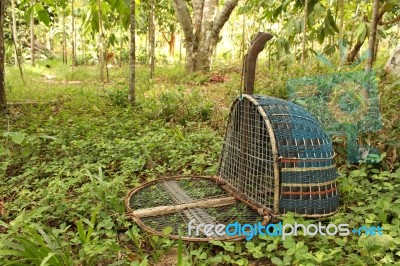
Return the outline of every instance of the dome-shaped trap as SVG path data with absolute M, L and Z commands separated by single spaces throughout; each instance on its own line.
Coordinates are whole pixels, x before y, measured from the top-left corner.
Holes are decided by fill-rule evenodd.
M 252 95 L 243 95 L 234 102 L 232 107 L 223 146 L 218 175 L 235 189 L 260 207 L 269 209 L 274 213 L 285 213 L 289 211 L 311 217 L 319 217 L 331 215 L 336 212 L 338 205 L 338 196 L 336 182 L 337 174 L 333 159 L 334 153 L 331 142 L 318 122 L 300 106 L 286 101 L 271 97 Z
M 217 175 L 213 177 L 175 177 L 163 178 L 152 181 L 130 191 L 125 201 L 129 216 L 144 230 L 153 234 L 166 235 L 174 239 L 180 238 L 187 241 L 234 240 L 246 238 L 244 234 L 224 234 L 212 233 L 206 225 L 227 225 L 237 222 L 241 224 L 255 224 L 262 221 L 265 226 L 271 216 L 293 212 L 309 217 L 324 217 L 334 214 L 338 208 L 338 195 L 336 182 L 337 172 L 333 160 L 334 154 L 330 140 L 320 125 L 311 115 L 298 105 L 272 97 L 252 95 L 254 85 L 255 63 L 258 54 L 272 36 L 261 32 L 253 41 L 246 59 L 245 85 L 246 93 L 237 98 L 233 103 L 226 129 Z

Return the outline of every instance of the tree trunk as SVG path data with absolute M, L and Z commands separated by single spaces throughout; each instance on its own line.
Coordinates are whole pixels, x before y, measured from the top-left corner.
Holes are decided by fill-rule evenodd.
M 182 46 L 183 42 L 182 38 L 182 34 L 180 32 L 179 37 L 179 61 L 181 64 L 182 60 Z
M 137 0 L 131 0 L 130 5 L 130 50 L 129 54 L 130 60 L 130 70 L 129 87 L 128 100 L 131 105 L 135 105 L 135 23 L 135 1 Z
M 245 34 L 246 36 L 246 17 L 244 13 L 242 15 L 242 33 L 241 44 L 241 48 L 239 58 L 244 58 L 245 54 L 246 39 Z
M 19 55 L 18 46 L 17 42 L 18 44 L 17 38 L 18 40 L 17 33 L 16 25 L 15 8 L 15 0 L 11 0 L 12 6 L 12 36 L 14 48 L 15 63 L 14 64 L 18 66 L 20 74 L 21 79 L 25 85 L 23 74 L 20 58 Z
M 343 33 L 344 17 L 344 0 L 338 0 L 339 14 L 339 41 L 343 41 Z
M 34 33 L 34 20 L 33 9 L 30 16 L 30 25 L 31 49 L 31 63 L 33 67 L 35 64 L 35 55 L 34 42 L 35 38 Z M 34 4 L 34 0 L 31 0 L 31 6 L 32 8 Z
M 308 4 L 309 0 L 305 0 L 304 13 L 304 20 L 303 32 L 302 49 L 301 60 L 301 64 L 304 65 L 305 55 L 306 46 L 307 38 L 307 29 L 308 11 Z
M 3 35 L 5 11 L 5 1 L 0 1 L 0 113 L 6 113 L 7 111 L 7 104 L 5 90 L 5 73 L 4 69 L 5 57 L 4 36 Z
M 217 12 L 218 0 L 193 0 L 193 11 L 194 15 L 193 24 L 192 22 L 186 2 L 183 0 L 174 0 L 174 8 L 180 24 L 184 33 L 186 50 L 186 72 L 203 71 L 210 71 L 212 55 L 219 38 L 219 33 L 223 26 L 229 18 L 234 8 L 235 8 L 239 0 L 226 0 L 223 7 L 219 13 Z
M 102 19 L 101 4 L 101 0 L 98 0 L 98 14 L 99 20 L 98 18 L 99 30 L 99 56 L 100 74 L 100 78 L 102 85 L 104 82 L 104 46 L 102 26 Z
M 150 52 L 150 79 L 152 79 L 154 74 L 155 64 L 155 23 L 154 16 L 155 18 L 154 9 L 154 0 L 151 0 L 150 3 L 149 25 L 149 32 Z
M 76 66 L 77 65 L 76 58 L 76 40 L 75 27 L 75 23 L 74 6 L 74 0 L 71 0 L 71 30 L 72 38 L 71 42 L 72 54 L 72 67 Z M 100 17 L 99 20 L 100 22 Z
M 373 5 L 372 19 L 371 20 L 370 33 L 368 47 L 368 54 L 367 52 L 368 59 L 367 57 L 366 71 L 370 71 L 372 68 L 374 55 L 374 51 L 376 39 L 377 26 L 379 21 L 379 0 L 374 0 Z
M 12 10 L 12 33 L 14 44 L 14 65 L 18 66 L 17 65 L 19 64 L 18 51 L 17 42 L 18 44 L 17 37 L 16 19 L 15 12 L 15 0 L 11 0 Z
M 344 34 L 343 35 L 344 25 L 344 0 L 338 0 L 339 14 L 339 35 L 338 39 L 339 43 L 339 47 L 343 46 L 344 44 L 343 40 Z M 340 51 L 339 52 L 339 61 L 341 66 L 343 62 L 343 60 L 342 55 Z
M 119 50 L 119 66 L 121 69 L 122 65 L 122 58 L 123 42 L 123 36 L 124 38 L 123 31 L 122 20 L 121 18 L 120 31 L 120 42 L 119 47 L 120 45 Z
M 108 45 L 106 41 L 104 44 L 104 53 L 105 57 L 104 58 L 105 62 L 104 66 L 105 64 L 106 76 L 106 83 L 109 83 L 109 76 L 108 61 L 109 63 L 108 58 Z
M 66 31 L 65 14 L 65 10 L 63 10 L 62 24 L 63 30 L 62 38 L 63 40 L 62 46 L 63 52 L 63 64 L 67 64 L 67 56 L 66 39 Z
M 51 51 L 53 50 L 52 40 L 53 30 L 53 29 L 50 25 L 47 35 L 46 43 L 47 47 L 48 50 Z
M 82 64 L 86 64 L 86 42 L 85 33 L 82 30 L 81 34 L 82 38 L 81 42 L 82 44 Z
M 373 62 L 374 64 L 377 58 L 379 46 L 379 39 L 377 36 L 376 39 L 374 49 L 373 58 Z M 377 34 L 378 36 L 378 31 Z
M 175 32 L 171 32 L 170 35 L 170 40 L 168 41 L 169 49 L 169 56 L 172 58 L 174 58 L 175 52 L 175 47 L 176 37 Z
M 353 48 L 348 54 L 345 61 L 350 64 L 354 62 L 360 49 L 365 41 L 365 39 L 362 41 L 361 42 L 358 38 L 357 41 L 357 42 Z

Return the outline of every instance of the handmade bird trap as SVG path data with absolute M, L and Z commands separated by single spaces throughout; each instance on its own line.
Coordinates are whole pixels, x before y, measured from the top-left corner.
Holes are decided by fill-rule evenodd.
M 317 118 L 317 119 L 324 127 L 328 135 L 333 136 L 346 136 L 347 140 L 347 160 L 352 163 L 356 163 L 365 157 L 369 152 L 373 152 L 373 148 L 364 147 L 358 144 L 357 138 L 360 133 L 378 131 L 381 127 L 381 117 L 379 107 L 379 101 L 377 81 L 373 71 L 356 71 L 354 72 L 341 72 L 323 76 L 315 77 L 307 77 L 296 79 L 292 79 L 287 82 L 287 89 L 290 100 L 304 107 Z
M 125 201 L 129 216 L 144 230 L 153 234 L 164 235 L 168 233 L 171 238 L 181 238 L 188 241 L 233 240 L 243 239 L 244 235 L 237 235 L 212 233 L 207 229 L 206 224 L 222 224 L 226 225 L 236 222 L 243 224 L 255 224 L 261 220 L 265 226 L 272 216 L 289 212 L 294 212 L 307 217 L 324 217 L 334 214 L 338 207 L 338 197 L 336 181 L 337 174 L 333 159 L 334 154 L 330 140 L 317 121 L 301 107 L 293 103 L 267 96 L 253 95 L 256 61 L 258 54 L 272 36 L 266 33 L 258 33 L 254 39 L 245 60 L 245 94 L 240 95 L 233 103 L 226 129 L 217 175 L 213 177 L 176 177 L 162 178 L 147 183 L 130 191 Z

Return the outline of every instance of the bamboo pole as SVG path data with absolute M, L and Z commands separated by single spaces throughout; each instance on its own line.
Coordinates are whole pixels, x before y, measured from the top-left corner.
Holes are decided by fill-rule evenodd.
M 203 200 L 187 203 L 177 205 L 161 206 L 150 208 L 135 211 L 131 214 L 139 218 L 149 217 L 170 214 L 182 211 L 186 209 L 193 208 L 210 208 L 231 205 L 236 203 L 236 197 L 225 197 L 223 198 L 218 198 Z

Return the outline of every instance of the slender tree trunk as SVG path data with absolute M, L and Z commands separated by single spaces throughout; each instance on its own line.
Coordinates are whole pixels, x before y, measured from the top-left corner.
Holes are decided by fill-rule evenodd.
M 358 53 L 362 46 L 365 41 L 365 39 L 361 41 L 360 41 L 358 37 L 355 45 L 351 51 L 347 54 L 345 61 L 347 63 L 352 63 L 354 62 L 356 58 Z M 353 20 L 353 23 L 351 37 L 349 48 L 353 46 L 354 33 L 355 29 L 355 24 Z M 354 16 L 355 17 L 357 17 L 359 12 L 359 4 L 357 4 L 356 10 Z
M 380 38 L 376 37 L 375 47 L 374 48 L 373 59 L 373 63 L 376 61 L 379 49 L 379 39 Z M 377 35 L 379 34 L 377 31 Z
M 3 33 L 4 26 L 5 8 L 5 1 L 0 1 L 0 113 L 7 113 L 7 104 L 5 90 L 5 73 L 4 69 L 5 57 L 4 36 Z
M 154 0 L 150 0 L 149 29 L 150 52 L 150 79 L 152 79 L 154 74 L 155 64 L 155 23 L 154 16 L 155 18 L 154 9 Z
M 12 10 L 12 32 L 14 43 L 14 57 L 15 57 L 14 61 L 14 65 L 18 65 L 19 58 L 18 57 L 18 48 L 16 44 L 18 43 L 17 31 L 16 24 L 15 5 L 15 0 L 11 0 Z
M 47 48 L 50 51 L 52 51 L 52 34 L 53 30 L 51 26 L 50 25 L 49 30 L 47 34 L 46 42 Z
M 183 40 L 181 32 L 179 35 L 179 61 L 181 64 L 182 60 L 182 48 Z
M 122 65 L 122 58 L 123 42 L 123 36 L 124 38 L 123 31 L 122 21 L 121 19 L 120 34 L 120 40 L 119 55 L 119 66 L 121 69 Z
M 175 52 L 175 50 L 176 36 L 174 31 L 170 33 L 171 35 L 169 42 L 168 41 L 169 47 L 169 53 L 170 57 L 174 58 Z
M 344 27 L 344 0 L 338 0 L 339 14 L 339 35 L 338 39 L 339 43 L 339 47 L 344 45 L 343 39 L 344 35 L 343 33 Z M 341 66 L 343 62 L 343 60 L 342 55 L 340 51 L 339 52 L 339 61 Z
M 131 0 L 130 3 L 130 50 L 129 54 L 130 60 L 130 70 L 129 87 L 128 100 L 131 105 L 135 105 L 135 43 L 135 11 L 135 1 L 137 0 Z
M 34 43 L 35 39 L 34 32 L 34 17 L 33 12 L 31 12 L 30 19 L 30 28 L 31 46 L 31 63 L 33 67 L 35 64 L 35 54 Z M 34 0 L 31 0 L 30 3 L 32 8 L 34 4 Z
M 16 25 L 15 8 L 15 0 L 11 0 L 12 8 L 12 36 L 14 48 L 15 64 L 16 65 L 18 66 L 20 74 L 21 79 L 25 85 L 23 74 L 20 58 L 19 56 L 18 41 Z
M 308 4 L 309 0 L 305 0 L 304 13 L 304 20 L 303 32 L 302 49 L 301 60 L 301 64 L 304 65 L 305 55 L 306 50 L 307 34 L 307 29 L 308 11 Z
M 244 58 L 245 54 L 246 36 L 245 38 L 246 32 L 246 18 L 244 12 L 242 15 L 242 35 L 241 52 L 239 58 Z
M 362 42 L 358 39 L 357 38 L 357 42 L 353 48 L 350 52 L 346 57 L 346 62 L 349 63 L 353 63 L 355 60 L 360 49 L 365 41 L 365 38 Z
M 379 10 L 379 0 L 374 0 L 373 5 L 372 17 L 371 22 L 369 39 L 368 48 L 367 58 L 366 71 L 370 71 L 372 68 L 374 55 L 374 51 L 376 39 L 376 35 L 378 22 Z
M 351 23 L 353 24 L 352 27 L 350 39 L 349 47 L 352 47 L 353 43 L 354 34 L 355 28 L 355 23 Z
M 62 24 L 63 32 L 62 36 L 63 42 L 62 46 L 63 52 L 63 64 L 67 64 L 67 56 L 66 39 L 66 29 L 65 14 L 65 10 L 63 10 Z
M 82 32 L 81 33 L 82 39 L 81 37 L 82 49 L 82 63 L 85 64 L 86 64 L 86 40 L 83 30 L 81 29 Z
M 144 51 L 146 56 L 146 60 L 147 62 L 150 56 L 149 55 L 149 34 L 145 34 L 145 45 L 144 49 L 146 51 Z
M 106 82 L 109 83 L 109 76 L 108 61 L 108 45 L 106 41 L 104 44 L 104 47 L 105 62 L 106 76 Z
M 13 32 L 13 43 L 15 52 L 15 57 L 17 65 L 18 66 L 21 79 L 25 85 L 25 83 L 23 75 L 22 67 L 21 62 L 19 56 L 16 39 L 14 37 L 15 36 Z
M 72 54 L 72 67 L 76 66 L 77 65 L 76 58 L 76 42 L 75 25 L 75 16 L 74 11 L 75 13 L 74 4 L 74 0 L 71 0 L 71 28 L 72 38 L 71 42 Z M 99 20 L 100 22 L 100 19 Z
M 98 14 L 99 20 L 98 18 L 99 28 L 99 56 L 100 74 L 100 78 L 102 85 L 104 82 L 104 43 L 103 38 L 102 21 L 101 2 L 101 0 L 98 0 Z

